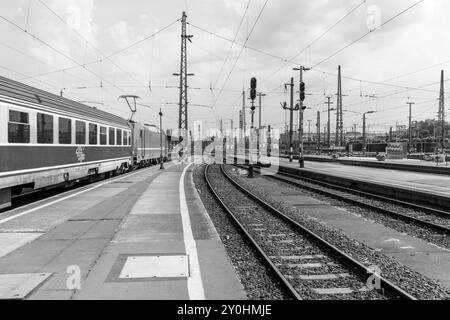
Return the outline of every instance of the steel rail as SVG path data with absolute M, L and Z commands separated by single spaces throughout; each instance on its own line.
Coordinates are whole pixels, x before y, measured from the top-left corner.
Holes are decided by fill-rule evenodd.
M 304 181 L 322 186 L 323 187 L 332 189 L 374 199 L 379 201 L 392 203 L 401 206 L 405 206 L 418 211 L 422 211 L 446 218 L 450 218 L 449 214 L 443 211 L 421 206 L 411 203 L 397 200 L 392 198 L 381 196 L 371 193 L 357 190 L 314 179 L 283 172 L 279 172 L 275 175 L 269 177 L 280 181 L 294 185 L 297 187 L 305 189 L 331 197 L 335 199 L 341 200 L 352 203 L 358 206 L 377 211 L 389 216 L 401 219 L 405 221 L 414 223 L 421 226 L 430 228 L 443 233 L 450 234 L 450 227 L 445 226 L 432 222 L 424 220 L 405 214 L 375 206 L 375 205 L 351 198 L 318 188 L 311 186 L 306 186 L 296 182 L 282 178 L 282 176 Z
M 223 201 L 217 193 L 213 187 L 208 177 L 208 170 L 211 165 L 206 165 L 204 172 L 204 177 L 206 181 L 208 187 L 211 192 L 214 196 L 216 200 L 225 211 L 232 219 L 246 237 L 251 243 L 265 263 L 271 270 L 279 281 L 281 282 L 289 294 L 297 300 L 302 300 L 301 296 L 298 293 L 295 289 L 290 283 L 283 275 L 281 272 L 275 265 L 256 241 L 250 234 L 247 230 L 239 221 L 232 211 Z
M 276 215 L 282 218 L 298 229 L 309 236 L 322 246 L 331 252 L 337 257 L 344 261 L 348 266 L 356 270 L 360 273 L 366 275 L 372 273 L 365 265 L 347 254 L 329 242 L 280 211 L 242 186 L 228 175 L 221 164 L 221 170 L 224 176 L 239 190 L 269 210 Z M 393 294 L 407 300 L 417 300 L 415 297 L 380 275 L 378 275 L 381 285 Z

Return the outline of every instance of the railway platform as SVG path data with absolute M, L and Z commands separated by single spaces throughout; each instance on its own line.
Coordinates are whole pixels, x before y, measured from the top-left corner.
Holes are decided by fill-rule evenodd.
M 322 163 L 307 161 L 305 165 L 305 170 L 307 171 L 323 173 L 337 177 L 356 179 L 362 181 L 379 184 L 385 186 L 390 186 L 414 191 L 425 192 L 447 198 L 450 198 L 450 180 L 448 177 L 436 174 L 416 172 L 410 172 L 388 169 L 349 166 L 337 163 Z M 280 159 L 280 166 L 284 166 L 292 168 L 299 168 L 298 160 L 290 163 L 288 159 Z
M 386 169 L 406 171 L 438 174 L 445 175 L 450 175 L 450 167 L 449 162 L 439 163 L 413 159 L 387 159 L 381 162 L 374 158 L 358 157 L 341 157 L 334 161 L 331 156 L 313 155 L 308 155 L 304 157 L 306 161 L 317 162 L 337 163 L 345 165 L 365 167 Z
M 184 300 L 219 299 L 245 299 L 245 293 L 230 263 L 226 252 L 199 198 L 192 179 L 193 166 L 168 164 L 163 172 L 155 167 L 144 169 L 115 178 L 82 187 L 48 199 L 0 214 L 0 299 L 56 299 L 60 300 L 75 299 L 156 299 Z

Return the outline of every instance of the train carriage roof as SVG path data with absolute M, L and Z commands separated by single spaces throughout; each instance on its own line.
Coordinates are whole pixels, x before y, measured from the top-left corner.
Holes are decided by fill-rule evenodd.
M 49 107 L 63 112 L 67 112 L 86 117 L 93 120 L 104 122 L 108 122 L 117 125 L 126 127 L 128 123 L 125 119 L 110 113 L 74 101 L 27 85 L 4 77 L 0 76 L 0 96 L 4 96 Z

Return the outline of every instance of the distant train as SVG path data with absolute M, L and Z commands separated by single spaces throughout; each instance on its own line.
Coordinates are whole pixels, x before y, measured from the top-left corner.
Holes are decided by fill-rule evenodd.
M 117 116 L 23 84 L 0 76 L 0 208 L 10 207 L 12 195 L 21 193 L 23 189 L 40 189 L 62 184 L 69 185 L 84 179 L 95 179 L 117 175 L 129 170 L 154 164 L 160 162 L 160 133 L 152 131 L 142 124 L 126 120 Z M 170 150 L 177 140 L 163 133 L 163 162 L 170 158 Z

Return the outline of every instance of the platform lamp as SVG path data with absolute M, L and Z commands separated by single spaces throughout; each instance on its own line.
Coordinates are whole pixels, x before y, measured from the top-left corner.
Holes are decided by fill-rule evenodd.
M 163 114 L 161 108 L 159 113 L 160 119 L 160 169 L 162 170 L 164 169 L 163 160 L 163 141 L 162 136 L 163 132 L 162 125 L 162 118 Z
M 366 153 L 366 147 L 367 149 L 366 140 L 366 115 L 369 114 L 373 114 L 377 112 L 375 111 L 369 111 L 364 113 L 363 114 L 363 150 L 364 156 Z

